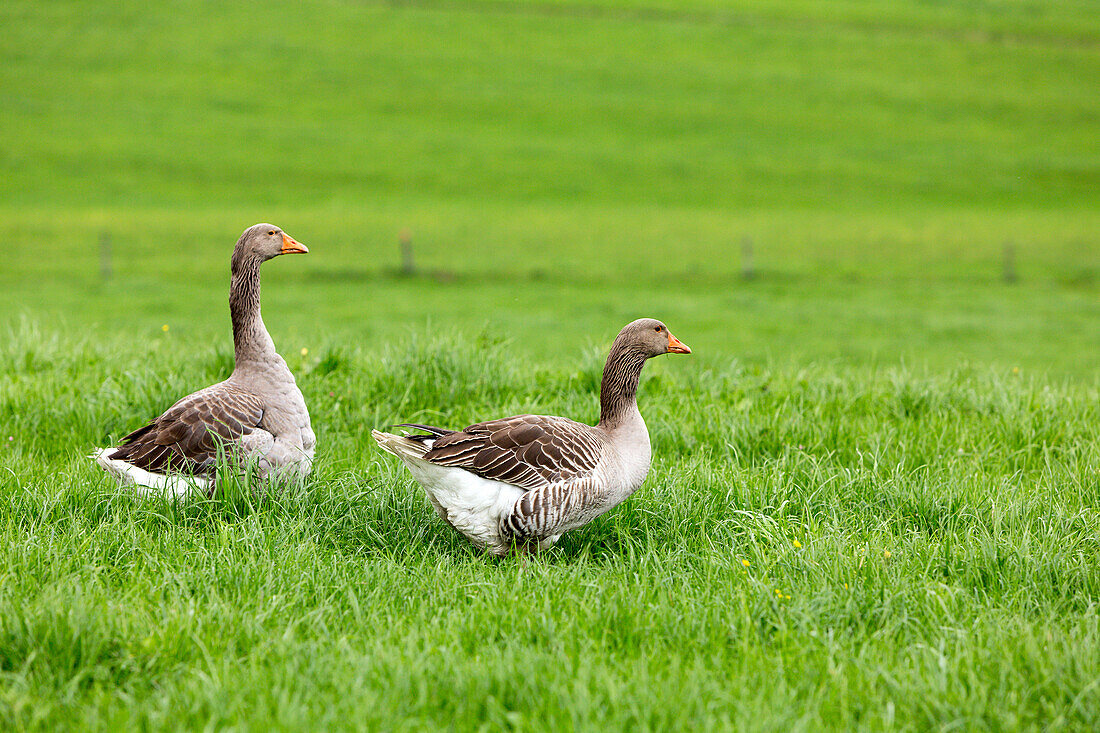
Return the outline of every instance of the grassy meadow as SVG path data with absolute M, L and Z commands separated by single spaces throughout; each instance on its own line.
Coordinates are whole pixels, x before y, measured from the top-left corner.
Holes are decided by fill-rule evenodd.
M 0 729 L 310 729 L 1093 730 L 1100 727 L 1100 45 L 1100 11 L 1093 2 L 790 0 L 440 0 L 274 3 L 9 2 L 0 11 L 0 520 Z M 618 328 L 638 316 L 660 317 L 695 353 L 649 363 L 639 397 L 654 442 L 654 470 L 636 496 L 538 558 L 496 560 L 476 552 L 442 524 L 398 462 L 375 449 L 369 429 L 407 419 L 453 425 L 524 411 L 595 420 L 602 357 Z M 312 251 L 264 265 L 264 320 L 303 388 L 319 440 L 315 474 L 301 490 L 259 498 L 238 487 L 206 501 L 140 501 L 119 490 L 84 457 L 233 368 L 227 302 L 229 252 L 240 231 L 259 220 L 279 224 Z M 411 232 L 418 273 L 401 275 L 398 236 Z

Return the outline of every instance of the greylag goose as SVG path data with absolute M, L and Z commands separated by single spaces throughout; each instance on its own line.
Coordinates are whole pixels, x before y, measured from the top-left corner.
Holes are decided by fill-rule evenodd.
M 650 468 L 651 452 L 648 432 L 638 408 L 636 395 L 640 374 L 647 359 L 666 353 L 688 354 L 692 351 L 677 339 L 661 321 L 646 318 L 627 324 L 613 341 L 603 372 L 600 394 L 601 409 L 598 424 L 591 426 L 556 416 L 520 415 L 471 425 L 460 431 L 410 423 L 396 426 L 417 429 L 422 433 L 398 435 L 373 430 L 372 435 L 384 450 L 400 458 L 425 490 L 434 509 L 447 523 L 479 547 L 501 556 L 513 549 L 533 551 L 549 548 L 565 532 L 582 526 L 626 499 L 641 486 Z
M 260 315 L 260 266 L 266 260 L 288 253 L 308 253 L 308 249 L 272 224 L 257 224 L 244 231 L 233 250 L 231 262 L 230 310 L 234 342 L 235 367 L 228 379 L 184 397 L 153 421 L 126 436 L 117 448 L 98 449 L 91 457 L 121 483 L 181 496 L 192 489 L 211 490 L 219 447 L 237 459 L 255 462 L 257 476 L 262 479 L 275 474 L 304 479 L 311 469 L 315 440 L 304 398 L 283 358 L 278 354 Z

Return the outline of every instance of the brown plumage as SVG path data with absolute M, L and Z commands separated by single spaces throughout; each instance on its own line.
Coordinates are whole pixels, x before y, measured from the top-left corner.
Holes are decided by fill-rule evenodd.
M 595 467 L 600 457 L 601 437 L 588 426 L 562 417 L 530 415 L 520 415 L 471 425 L 459 432 L 430 427 L 431 432 L 439 436 L 423 456 L 423 460 L 442 465 L 462 468 L 482 477 L 504 482 L 525 489 L 533 489 L 551 483 L 570 480 L 585 475 Z M 429 429 L 425 426 L 406 424 L 401 426 Z
M 442 518 L 474 543 L 500 555 L 516 547 L 535 549 L 551 546 L 563 532 L 581 526 L 621 502 L 640 486 L 650 467 L 649 435 L 637 407 L 636 394 L 641 371 L 648 358 L 667 353 L 691 353 L 659 320 L 641 318 L 623 328 L 612 345 L 601 381 L 601 417 L 594 427 L 556 416 L 520 415 L 471 425 L 460 431 L 416 424 L 398 425 L 421 430 L 427 434 L 395 435 L 373 430 L 372 435 L 383 449 L 400 457 L 427 492 L 430 501 Z
M 260 477 L 285 468 L 300 476 L 309 475 L 315 440 L 304 400 L 284 360 L 277 353 L 260 314 L 260 265 L 265 261 L 285 253 L 306 253 L 308 249 L 271 224 L 258 224 L 246 230 L 237 242 L 231 260 L 230 309 L 234 341 L 235 369 L 228 379 L 185 397 L 151 422 L 126 436 L 117 449 L 98 451 L 94 459 L 121 482 L 156 488 L 172 487 L 182 491 L 184 487 L 166 476 L 173 472 L 208 478 L 213 474 L 219 449 L 239 458 L 256 459 Z
M 113 460 L 121 460 L 145 470 L 160 473 L 175 471 L 198 475 L 209 473 L 217 457 L 218 439 L 227 446 L 261 426 L 264 412 L 263 400 L 257 395 L 223 384 L 185 397 L 152 422 L 124 437 L 118 449 L 108 457 Z

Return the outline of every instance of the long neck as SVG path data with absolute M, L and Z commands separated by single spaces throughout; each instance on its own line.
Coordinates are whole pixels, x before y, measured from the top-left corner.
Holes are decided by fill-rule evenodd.
M 260 305 L 260 262 L 257 258 L 247 257 L 239 260 L 234 258 L 230 291 L 230 308 L 233 331 L 236 363 L 264 360 L 275 353 L 274 345 L 261 318 Z
M 607 429 L 613 429 L 619 426 L 628 418 L 638 413 L 636 397 L 640 374 L 646 360 L 645 356 L 634 349 L 623 345 L 617 340 L 612 346 L 604 370 L 601 385 L 601 412 L 599 425 Z

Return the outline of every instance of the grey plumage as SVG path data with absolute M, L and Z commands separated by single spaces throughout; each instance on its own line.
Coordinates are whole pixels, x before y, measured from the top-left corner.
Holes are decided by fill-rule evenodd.
M 426 489 L 435 509 L 450 524 L 478 544 L 500 554 L 515 546 L 534 548 L 549 546 L 565 531 L 581 526 L 623 500 L 639 487 L 648 471 L 650 457 L 648 433 L 637 409 L 636 394 L 640 373 L 647 359 L 663 353 L 691 353 L 658 320 L 642 319 L 627 325 L 615 339 L 606 362 L 601 383 L 601 419 L 594 427 L 561 417 L 521 415 L 471 425 L 460 431 L 415 424 L 401 426 L 425 430 L 425 435 L 397 436 L 373 431 L 381 447 L 403 459 Z M 459 475 L 429 470 L 428 466 L 459 470 L 518 492 L 513 500 L 491 484 L 467 486 Z
M 278 355 L 260 315 L 260 264 L 280 254 L 309 251 L 273 225 L 261 224 L 248 228 L 237 241 L 231 261 L 230 309 L 234 340 L 235 368 L 229 379 L 184 397 L 153 421 L 126 436 L 117 449 L 96 459 L 116 476 L 125 477 L 129 467 L 156 474 L 181 473 L 210 478 L 220 448 L 240 458 L 256 458 L 262 475 L 288 467 L 301 476 L 308 475 L 312 459 L 314 438 L 306 405 L 284 360 Z

